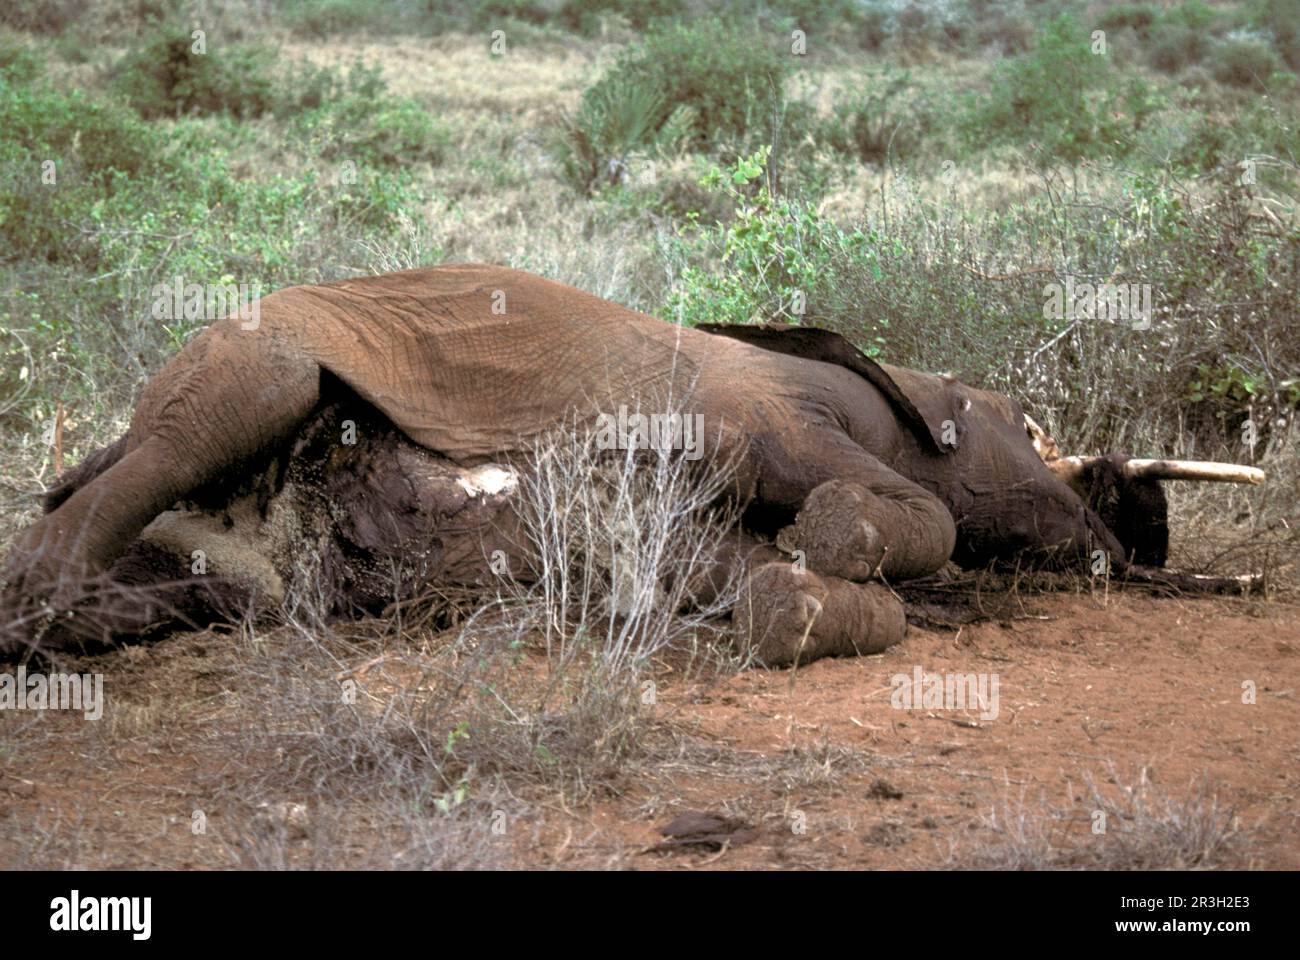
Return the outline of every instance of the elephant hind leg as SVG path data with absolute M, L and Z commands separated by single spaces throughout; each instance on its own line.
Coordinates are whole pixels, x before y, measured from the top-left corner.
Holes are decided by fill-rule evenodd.
M 238 331 L 213 328 L 189 345 L 158 374 L 145 390 L 126 438 L 112 450 L 116 461 L 84 484 L 24 532 L 9 559 L 7 591 L 34 596 L 66 593 L 78 582 L 106 571 L 155 516 L 205 483 L 222 482 L 227 473 L 286 440 L 315 406 L 320 392 L 320 367 L 313 361 L 264 343 L 237 340 Z
M 768 562 L 751 570 L 733 616 L 733 640 L 742 651 L 752 651 L 757 660 L 768 666 L 787 666 L 828 656 L 878 653 L 902 640 L 907 628 L 902 602 L 881 584 L 860 584 L 799 569 L 787 562 Z
M 55 510 L 80 489 L 118 462 L 126 452 L 127 436 L 123 436 L 113 443 L 97 450 L 72 467 L 62 472 L 51 487 L 46 492 L 42 500 L 43 512 L 49 513 Z
M 153 518 L 190 490 L 202 476 L 193 466 L 173 457 L 169 446 L 161 437 L 150 437 L 90 482 L 79 488 L 56 508 L 26 530 L 10 556 L 10 588 L 30 596 L 57 595 L 74 589 L 76 585 L 104 572 Z

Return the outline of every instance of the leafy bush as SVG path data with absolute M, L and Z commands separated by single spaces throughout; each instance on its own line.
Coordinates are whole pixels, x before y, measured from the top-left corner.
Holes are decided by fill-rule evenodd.
M 1300 0 L 1265 0 L 1262 6 L 1261 18 L 1262 24 L 1272 35 L 1274 48 L 1292 71 L 1300 72 Z
M 0 126 L 7 134 L 0 142 L 0 163 L 5 189 L 0 192 L 0 234 L 9 250 L 58 259 L 70 256 L 77 242 L 69 219 L 124 181 L 150 178 L 164 165 L 165 145 L 155 131 L 124 107 L 95 101 L 78 92 L 65 93 L 19 82 L 12 76 L 0 75 Z M 45 174 L 53 172 L 53 183 Z
M 620 15 L 635 29 L 644 30 L 656 21 L 682 17 L 686 8 L 685 0 L 567 0 L 559 12 L 559 20 L 567 27 L 588 34 L 594 33 L 599 29 L 602 17 L 612 14 Z
M 1096 28 L 1107 32 L 1125 29 L 1131 29 L 1145 40 L 1161 14 L 1157 8 L 1144 4 L 1122 4 L 1110 8 L 1101 13 L 1096 20 Z
M 917 369 L 951 370 L 967 382 L 1014 396 L 1056 424 L 1068 423 L 1071 443 L 1087 450 L 1135 449 L 1174 437 L 1202 452 L 1240 443 L 1240 426 L 1248 416 L 1260 427 L 1261 441 L 1300 410 L 1300 345 L 1288 327 L 1300 294 L 1299 233 L 1260 226 L 1242 190 L 1226 182 L 1211 197 L 1194 197 L 1169 181 L 1130 173 L 1109 192 L 1078 203 L 1068 184 L 1058 179 L 1043 195 L 1000 214 L 969 218 L 951 205 L 887 198 L 889 215 L 873 215 L 855 229 L 830 222 L 805 205 L 760 192 L 747 198 L 746 187 L 760 178 L 765 155 L 761 152 L 712 177 L 713 187 L 734 197 L 739 210 L 732 223 L 683 233 L 669 249 L 676 281 L 664 314 L 683 323 L 785 321 L 812 324 L 840 332 L 870 354 Z M 1068 276 L 1150 285 L 1153 313 L 1150 330 L 1134 330 L 1130 323 L 1046 318 L 1044 285 Z M 1017 271 L 1006 264 L 1045 265 Z
M 0 33 L 0 75 L 21 83 L 32 80 L 43 72 L 44 66 L 42 59 L 36 52 L 13 36 L 7 33 Z
M 602 185 L 620 185 L 628 180 L 636 158 L 646 155 L 658 155 L 673 149 L 693 134 L 695 115 L 691 107 L 684 105 L 677 107 L 666 121 L 660 122 L 663 104 L 662 97 L 654 87 L 629 81 L 625 76 L 620 75 L 594 87 L 583 98 L 575 114 L 560 114 L 556 151 L 565 178 L 582 191 L 589 192 Z
M 346 74 L 327 72 L 317 73 L 306 67 L 298 67 L 306 76 L 306 82 L 298 83 L 300 104 L 304 108 L 294 119 L 294 127 L 324 158 L 350 160 L 361 163 L 404 166 L 421 160 L 437 165 L 445 160 L 451 141 L 450 132 L 423 106 L 411 99 L 390 94 L 378 68 L 368 68 L 358 60 Z
M 1234 167 L 1249 156 L 1268 155 L 1286 158 L 1300 155 L 1300 114 L 1295 103 L 1278 98 L 1254 98 L 1236 107 L 1231 123 L 1225 123 L 1220 116 L 1192 115 L 1176 128 L 1178 135 L 1170 151 L 1172 161 L 1181 169 L 1199 173 L 1221 168 Z M 1292 179 L 1281 170 L 1276 177 L 1272 168 L 1261 168 L 1258 172 L 1262 182 L 1275 181 L 1285 189 L 1285 181 Z M 1294 192 L 1293 183 L 1288 190 Z
M 1179 26 L 1170 26 L 1163 31 L 1151 49 L 1151 62 L 1157 69 L 1169 73 L 1176 73 L 1203 60 L 1210 49 L 1210 43 L 1204 31 L 1198 28 Z
M 782 29 L 798 28 L 815 37 L 820 42 L 827 34 L 856 32 L 871 21 L 870 12 L 863 4 L 852 0 L 775 0 L 764 5 L 763 12 L 765 19 L 777 20 Z
M 746 323 L 781 321 L 800 323 L 822 322 L 833 309 L 826 298 L 834 295 L 837 266 L 871 254 L 863 248 L 867 237 L 859 231 L 847 232 L 820 217 L 811 206 L 774 195 L 762 184 L 751 200 L 746 190 L 763 177 L 771 150 L 765 147 L 723 171 L 715 166 L 703 182 L 706 186 L 729 198 L 738 208 L 733 221 L 708 228 L 691 240 L 679 241 L 678 255 L 685 263 L 679 284 L 670 296 L 666 312 L 669 318 L 690 326 L 703 322 Z M 865 345 L 874 352 L 877 345 L 873 340 Z M 707 267 L 696 266 L 692 261 L 707 263 Z
M 1261 42 L 1249 40 L 1228 40 L 1219 45 L 1213 56 L 1213 72 L 1216 79 L 1223 83 L 1235 86 L 1263 89 L 1268 88 L 1273 74 L 1282 68 L 1281 62 L 1271 48 Z
M 979 47 L 994 47 L 1004 55 L 1013 55 L 1022 53 L 1031 47 L 1034 31 L 1029 21 L 1000 12 L 992 13 L 979 18 L 973 29 L 975 45 Z
M 702 146 L 731 138 L 742 141 L 751 124 L 766 116 L 772 103 L 783 101 L 785 81 L 791 69 L 791 58 L 774 51 L 759 38 L 729 26 L 714 18 L 687 25 L 679 24 L 652 31 L 641 44 L 626 50 L 612 69 L 584 94 L 584 100 L 609 102 L 638 86 L 646 91 L 643 98 L 656 97 L 658 103 L 645 126 L 647 136 L 658 135 L 680 106 L 690 106 L 694 112 L 693 139 Z
M 426 37 L 454 30 L 474 33 L 499 27 L 511 22 L 534 24 L 544 24 L 554 18 L 556 3 L 551 0 L 407 0 L 282 0 L 276 6 L 277 19 L 298 35 L 316 38 L 363 33 L 382 35 L 407 34 Z
M 835 105 L 833 116 L 824 123 L 821 130 L 821 140 L 834 149 L 857 157 L 865 162 L 881 165 L 891 158 L 897 159 L 913 155 L 922 139 L 934 122 L 933 109 L 925 96 L 919 94 L 907 74 L 887 71 L 867 81 L 867 90 L 855 100 Z
M 86 11 L 90 4 L 90 0 L 6 0 L 0 7 L 0 24 L 19 30 L 47 34 L 59 34 Z
M 1035 141 L 1050 155 L 1069 161 L 1087 157 L 1125 152 L 1130 146 L 1129 135 L 1140 128 L 1159 103 L 1138 78 L 1119 78 L 1105 58 L 1090 52 L 1089 35 L 1071 16 L 1063 15 L 1047 25 L 1031 51 L 1006 63 L 996 71 L 992 90 L 987 98 L 969 97 L 963 124 L 968 140 L 980 146 L 990 141 L 1023 144 L 1027 138 Z
M 281 15 L 285 24 L 297 34 L 315 38 L 323 38 L 340 34 L 354 34 L 362 32 L 386 32 L 400 25 L 400 14 L 391 5 L 370 0 L 296 0 L 286 5 Z
M 206 38 L 200 39 L 172 30 L 165 30 L 155 34 L 140 47 L 122 57 L 115 66 L 114 86 L 143 117 L 152 118 L 193 113 L 202 114 L 227 113 L 238 116 L 257 116 L 272 109 L 277 101 L 273 73 L 276 56 L 267 48 L 245 45 L 208 47 Z
M 1160 23 L 1163 30 L 1172 27 L 1184 27 L 1209 33 L 1213 32 L 1219 21 L 1219 13 L 1201 0 L 1190 0 L 1188 2 L 1181 3 L 1163 12 Z

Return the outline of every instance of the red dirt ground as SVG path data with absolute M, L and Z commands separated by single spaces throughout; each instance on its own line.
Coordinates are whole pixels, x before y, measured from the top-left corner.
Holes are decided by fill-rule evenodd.
M 707 851 L 642 856 L 637 866 L 924 868 L 962 861 L 971 835 L 987 843 L 984 815 L 1037 808 L 1040 796 L 1056 808 L 1082 797 L 1085 773 L 1104 786 L 1112 769 L 1129 785 L 1143 770 L 1160 791 L 1179 801 L 1195 793 L 1191 783 L 1208 774 L 1224 806 L 1235 807 L 1240 826 L 1251 830 L 1232 865 L 1295 869 L 1300 867 L 1296 820 L 1300 807 L 1300 711 L 1295 700 L 1300 673 L 1300 609 L 1290 606 L 1199 600 L 1169 600 L 1130 594 L 1108 598 L 1051 595 L 1026 598 L 1024 619 L 982 623 L 943 633 L 911 627 L 906 641 L 881 656 L 818 661 L 800 670 L 792 685 L 789 672 L 748 671 L 696 703 L 666 692 L 662 702 L 678 709 L 675 724 L 745 754 L 774 758 L 795 749 L 828 758 L 833 788 L 746 777 L 692 770 L 686 777 L 665 772 L 583 817 L 590 847 L 650 846 L 662 839 L 656 830 L 679 810 L 734 811 L 761 827 L 759 839 L 715 855 Z M 918 663 L 926 672 L 999 674 L 1000 716 L 983 722 L 976 713 L 891 708 L 891 676 L 911 673 Z M 866 769 L 836 771 L 837 748 L 868 753 Z M 586 851 L 571 844 L 555 857 L 561 864 L 591 863 Z M 1255 682 L 1256 703 L 1242 704 L 1244 680 Z M 805 815 L 803 834 L 794 831 L 798 811 Z M 1086 823 L 1079 842 L 1091 842 Z
M 1091 833 L 1088 776 L 1113 800 L 1122 785 L 1144 781 L 1183 818 L 1196 798 L 1233 813 L 1236 839 L 1204 865 L 1300 870 L 1300 762 L 1300 606 L 1247 600 L 1159 599 L 1135 591 L 1109 595 L 1043 594 L 1023 597 L 1016 616 L 952 629 L 911 628 L 906 641 L 881 656 L 819 661 L 792 672 L 752 670 L 706 687 L 659 677 L 655 746 L 599 799 L 578 805 L 531 799 L 525 829 L 510 832 L 510 864 L 546 868 L 919 868 L 997 865 L 1007 862 L 1006 818 L 1024 825 L 1023 853 L 1040 836 L 1065 859 L 1011 858 L 1021 866 L 1176 865 L 1177 861 L 1106 860 L 1130 826 L 1112 820 L 1107 836 Z M 0 715 L 0 866 L 216 867 L 233 864 L 191 835 L 189 818 L 227 762 L 211 735 L 220 697 L 206 679 L 204 645 L 223 642 L 209 634 L 206 642 L 184 637 L 102 658 L 98 669 L 164 677 L 155 695 L 187 705 L 160 724 L 137 716 L 91 748 L 76 716 L 46 715 L 37 741 Z M 983 721 L 976 712 L 892 708 L 890 679 L 919 665 L 927 672 L 997 674 L 1000 715 Z M 726 814 L 757 831 L 749 842 L 653 852 L 661 827 L 685 810 Z M 1245 681 L 1254 683 L 1255 703 L 1242 703 Z

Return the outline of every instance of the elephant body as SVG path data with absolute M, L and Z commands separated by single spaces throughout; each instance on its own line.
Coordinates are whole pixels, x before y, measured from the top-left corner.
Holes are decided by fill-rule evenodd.
M 1025 431 L 1023 413 L 1015 401 L 942 377 L 876 364 L 835 334 L 804 328 L 682 328 L 527 273 L 494 266 L 459 264 L 278 291 L 260 300 L 255 316 L 220 319 L 192 340 L 146 386 L 126 436 L 67 473 L 47 498 L 48 513 L 25 532 L 10 557 L 6 597 L 48 596 L 114 568 L 143 531 L 182 499 L 228 505 L 241 479 L 264 473 L 268 463 L 327 463 L 338 454 L 303 432 L 334 404 L 352 404 L 393 441 L 369 450 L 411 489 L 412 458 L 430 457 L 416 473 L 433 477 L 427 504 L 386 510 L 419 517 L 426 527 L 454 528 L 478 543 L 493 520 L 472 503 L 461 529 L 450 524 L 460 472 L 522 453 L 539 434 L 566 424 L 589 424 L 620 409 L 679 412 L 701 417 L 700 451 L 734 466 L 734 493 L 755 543 L 740 551 L 766 586 L 742 618 L 748 629 L 789 633 L 800 617 L 822 618 L 820 630 L 799 629 L 801 650 L 824 640 L 822 653 L 873 648 L 901 637 L 901 614 L 884 610 L 873 577 L 895 580 L 927 575 L 952 558 L 966 567 L 995 561 L 1072 562 L 1098 548 L 1122 566 L 1126 549 L 1082 499 L 1043 465 Z M 360 467 L 354 450 L 348 467 L 330 477 L 363 476 L 342 499 L 362 505 L 388 502 L 365 491 L 385 471 Z M 806 556 L 807 572 L 789 572 L 767 542 L 782 530 L 786 548 Z M 773 663 L 794 657 L 783 639 L 765 647 Z M 449 576 L 451 568 L 434 566 L 428 576 Z

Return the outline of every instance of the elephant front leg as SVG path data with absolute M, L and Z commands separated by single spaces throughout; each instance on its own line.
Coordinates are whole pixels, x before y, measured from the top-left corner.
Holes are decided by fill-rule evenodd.
M 879 573 L 890 579 L 906 579 L 929 574 L 945 564 L 955 545 L 955 527 L 946 506 L 926 491 L 896 474 L 868 485 L 850 480 L 834 479 L 820 484 L 806 497 L 793 525 L 780 533 L 778 546 L 802 559 L 810 569 L 829 576 L 863 583 Z
M 769 562 L 750 570 L 733 615 L 733 639 L 741 652 L 752 652 L 757 660 L 770 667 L 805 663 L 826 656 L 878 653 L 902 640 L 907 626 L 902 603 L 882 584 L 860 584 L 799 569 L 787 562 Z

